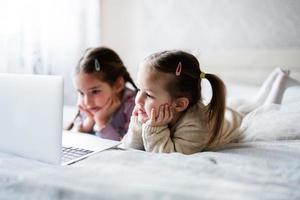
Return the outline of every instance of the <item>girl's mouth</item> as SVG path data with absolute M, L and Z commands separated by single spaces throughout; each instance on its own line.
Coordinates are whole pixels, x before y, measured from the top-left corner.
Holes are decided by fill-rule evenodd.
M 144 110 L 140 109 L 139 108 L 138 113 L 139 115 L 146 116 L 147 118 L 147 114 Z
M 100 107 L 94 107 L 89 109 L 91 113 L 95 113 L 101 109 Z

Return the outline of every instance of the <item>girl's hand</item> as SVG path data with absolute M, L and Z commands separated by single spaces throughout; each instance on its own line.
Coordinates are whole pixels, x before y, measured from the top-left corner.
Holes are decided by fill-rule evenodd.
M 120 107 L 121 103 L 121 102 L 118 97 L 112 97 L 107 100 L 107 101 L 99 111 L 94 114 L 94 121 L 95 121 L 97 125 L 100 130 L 104 128 L 116 110 Z
M 173 114 L 172 107 L 166 104 L 167 105 L 160 105 L 158 113 L 158 115 L 156 118 L 156 111 L 153 107 L 151 111 L 150 119 L 145 122 L 147 125 L 152 126 L 161 126 L 169 124 L 173 118 L 174 115 Z
M 83 105 L 79 102 L 78 101 L 77 106 L 79 110 L 80 114 L 84 114 L 86 117 L 83 122 L 82 122 L 78 128 L 79 128 L 79 131 L 84 132 L 88 132 L 92 131 L 93 127 L 95 123 L 92 113 L 91 113 L 86 109 L 84 105 Z

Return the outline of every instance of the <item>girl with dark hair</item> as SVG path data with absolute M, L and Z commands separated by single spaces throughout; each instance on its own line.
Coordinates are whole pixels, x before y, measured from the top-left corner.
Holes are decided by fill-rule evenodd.
M 77 105 L 79 110 L 73 122 L 69 125 L 68 130 L 74 129 L 80 132 L 93 133 L 102 138 L 114 140 L 120 140 L 127 131 L 131 114 L 135 104 L 134 99 L 137 92 L 125 86 L 127 82 L 131 84 L 136 91 L 137 88 L 122 61 L 116 52 L 106 47 L 99 47 L 97 48 L 91 48 L 87 49 L 76 67 L 74 77 L 74 83 L 75 87 L 78 92 L 78 101 Z

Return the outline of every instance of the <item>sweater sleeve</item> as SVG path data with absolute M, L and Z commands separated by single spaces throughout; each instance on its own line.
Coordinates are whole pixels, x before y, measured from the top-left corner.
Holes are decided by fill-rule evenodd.
M 131 116 L 131 117 L 127 133 L 122 139 L 120 147 L 127 148 L 132 148 L 142 150 L 144 150 L 144 147 L 142 137 L 142 126 L 137 117 L 135 116 Z
M 142 134 L 143 141 L 145 148 L 145 150 L 149 152 L 162 153 L 166 153 L 175 152 L 174 143 L 171 139 L 170 135 L 170 131 L 168 127 L 166 126 L 159 126 L 155 127 L 144 124 L 143 123 L 142 128 L 143 129 Z
M 198 124 L 192 123 L 183 123 L 177 128 L 171 138 L 171 132 L 168 126 L 153 127 L 143 124 L 143 139 L 145 150 L 149 152 L 164 153 L 178 152 L 186 154 L 190 154 L 202 151 L 207 143 L 207 130 L 201 130 L 201 126 L 200 128 Z

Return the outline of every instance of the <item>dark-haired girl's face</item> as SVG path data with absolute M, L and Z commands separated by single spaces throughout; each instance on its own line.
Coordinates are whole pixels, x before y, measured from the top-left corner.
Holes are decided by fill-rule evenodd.
M 108 101 L 110 99 L 115 96 L 116 92 L 115 94 L 114 88 L 107 83 L 100 80 L 92 74 L 86 74 L 82 73 L 77 75 L 74 78 L 74 84 L 76 89 L 78 93 L 78 104 L 86 109 L 91 113 L 95 113 L 101 110 L 105 105 Z

